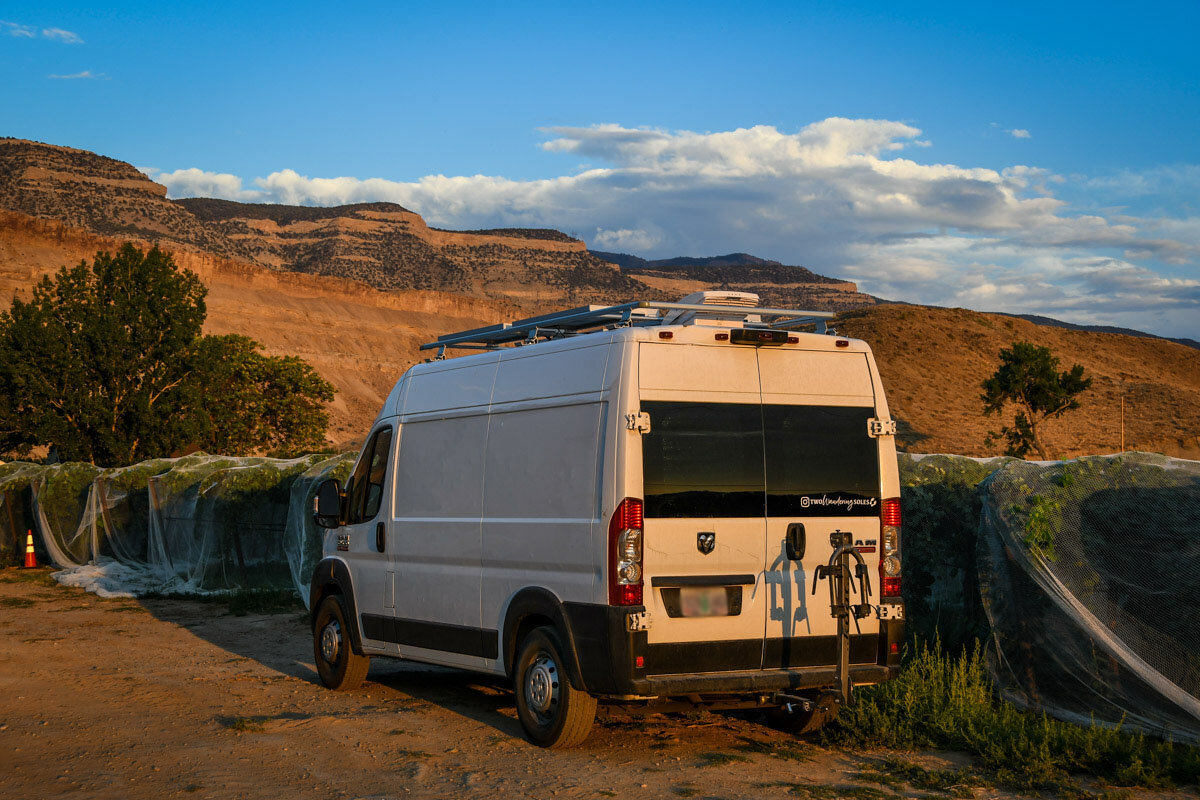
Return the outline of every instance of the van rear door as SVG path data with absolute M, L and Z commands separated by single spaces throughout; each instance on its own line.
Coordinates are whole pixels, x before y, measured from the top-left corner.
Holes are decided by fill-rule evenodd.
M 836 663 L 836 623 L 830 613 L 828 583 L 814 584 L 816 569 L 832 555 L 831 533 L 851 532 L 868 566 L 873 602 L 878 603 L 880 478 L 877 440 L 868 436 L 868 420 L 875 416 L 872 378 L 867 353 L 745 347 L 642 343 L 640 347 L 640 410 L 650 415 L 651 431 L 642 438 L 645 603 L 655 619 L 647 634 L 646 673 L 655 674 L 827 666 Z M 868 617 L 852 630 L 851 661 L 857 663 L 875 662 L 878 652 L 878 620 Z M 803 543 L 803 552 L 788 553 L 789 530 L 793 543 Z
M 869 569 L 872 603 L 879 603 L 880 470 L 878 440 L 868 435 L 868 421 L 875 416 L 875 399 L 869 363 L 865 353 L 762 348 L 759 353 L 765 449 L 766 517 L 766 577 L 768 610 L 763 663 L 765 669 L 826 665 L 836 663 L 836 620 L 831 616 L 828 580 L 814 582 L 817 566 L 827 563 L 833 550 L 829 536 L 836 531 L 850 532 Z M 851 663 L 869 663 L 877 660 L 879 620 L 869 617 L 851 625 Z
M 644 510 L 644 603 L 655 619 L 647 634 L 646 673 L 659 674 L 759 669 L 762 662 L 763 626 L 767 612 L 763 579 L 765 537 L 762 423 L 757 361 L 754 348 L 706 345 L 641 343 L 639 353 L 640 411 L 650 414 L 651 432 L 641 437 Z

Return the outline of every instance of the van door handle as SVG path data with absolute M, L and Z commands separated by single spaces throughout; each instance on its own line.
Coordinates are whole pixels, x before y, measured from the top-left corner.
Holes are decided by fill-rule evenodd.
M 384 522 L 378 522 L 376 528 L 376 547 L 379 552 L 384 552 L 386 547 L 386 527 Z
M 806 535 L 804 523 L 790 523 L 787 528 L 785 540 L 785 552 L 786 556 L 789 560 L 796 561 L 803 559 L 806 548 Z

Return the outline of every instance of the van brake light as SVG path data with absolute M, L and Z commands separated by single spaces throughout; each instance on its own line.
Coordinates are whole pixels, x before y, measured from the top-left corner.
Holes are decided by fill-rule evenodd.
M 730 330 L 730 341 L 734 344 L 748 344 L 758 346 L 769 345 L 767 346 L 782 345 L 788 341 L 788 331 L 761 329 L 752 329 L 743 328 Z
M 643 604 L 642 558 L 643 550 L 643 505 L 641 499 L 625 498 L 617 506 L 610 521 L 608 535 L 609 559 L 608 592 L 610 605 L 623 606 L 635 606 Z
M 880 563 L 880 580 L 882 597 L 898 598 L 902 595 L 900 539 L 901 525 L 901 508 L 899 498 L 890 498 L 882 500 L 880 516 L 882 549 Z
M 894 526 L 901 526 L 901 507 L 898 499 L 887 499 L 882 502 L 881 517 L 881 521 L 883 525 Z

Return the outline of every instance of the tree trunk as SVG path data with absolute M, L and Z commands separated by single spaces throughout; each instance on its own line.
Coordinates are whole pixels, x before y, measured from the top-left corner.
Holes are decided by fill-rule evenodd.
M 1048 461 L 1052 460 L 1049 456 L 1047 451 L 1041 440 L 1036 423 L 1031 414 L 1030 419 L 1030 427 L 1032 435 L 1034 448 L 1037 452 L 1041 461 Z

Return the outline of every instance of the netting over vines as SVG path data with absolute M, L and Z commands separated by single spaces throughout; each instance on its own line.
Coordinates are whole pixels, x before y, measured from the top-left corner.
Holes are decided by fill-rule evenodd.
M 1013 461 L 997 469 L 980 487 L 983 503 L 979 542 L 979 571 L 983 602 L 991 625 L 994 673 L 1004 695 L 1015 703 L 1083 723 L 1094 720 L 1196 743 L 1200 737 L 1200 462 L 1132 453 L 1049 464 Z
M 240 589 L 295 589 L 305 601 L 310 574 L 320 557 L 322 534 L 311 521 L 311 503 L 316 484 L 326 477 L 346 478 L 352 456 L 308 456 L 296 459 L 232 458 L 199 454 L 176 459 L 152 460 L 124 468 L 102 470 L 87 464 L 42 465 L 0 464 L 0 529 L 8 529 L 7 542 L 23 542 L 24 530 L 33 530 L 41 556 L 66 570 L 57 576 L 61 582 L 87 588 L 101 595 L 200 594 Z
M 982 637 L 989 641 L 996 684 L 1010 701 L 1069 720 L 1119 725 L 1184 741 L 1200 741 L 1200 462 L 1130 453 L 1046 464 L 1004 459 L 901 455 L 904 586 L 909 634 L 926 640 L 937 638 L 951 651 Z M 310 517 L 315 486 L 326 477 L 346 478 L 354 456 L 310 456 L 289 460 L 196 455 L 105 471 L 86 464 L 0 464 L 0 563 L 19 563 L 26 530 L 33 530 L 39 557 L 64 568 L 57 579 L 106 595 L 199 594 L 241 589 L 295 589 L 303 600 L 324 539 Z
M 976 547 L 981 507 L 979 484 L 1008 458 L 979 459 L 953 455 L 917 455 L 899 454 L 903 527 L 903 587 L 909 637 L 932 642 L 937 638 L 948 652 L 959 652 L 987 634 L 988 622 L 980 599 Z

